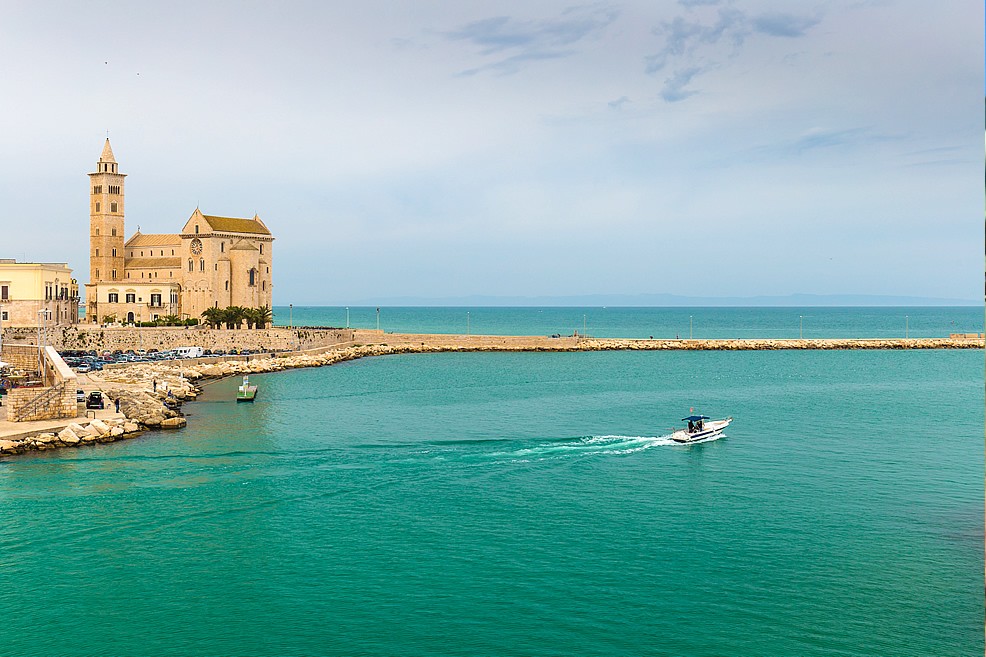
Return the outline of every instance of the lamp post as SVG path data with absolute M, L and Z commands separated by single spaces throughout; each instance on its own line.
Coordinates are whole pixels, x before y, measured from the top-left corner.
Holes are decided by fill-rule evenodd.
M 378 306 L 376 309 L 376 328 L 378 332 L 380 329 L 380 309 Z
M 689 324 L 690 328 L 689 331 L 689 339 L 693 339 L 693 316 L 690 315 L 689 320 Z
M 800 324 L 799 335 L 799 339 L 803 339 L 803 321 L 804 317 L 803 315 L 799 315 Z
M 905 339 L 908 339 L 909 335 L 909 319 L 908 315 L 905 315 Z
M 293 304 L 289 304 L 289 328 L 293 329 Z
M 583 314 L 583 332 L 582 336 L 583 338 L 587 337 L 586 334 L 586 314 Z
M 470 313 L 471 312 L 467 311 L 467 335 L 470 335 L 470 328 L 471 330 L 470 323 Z
M 346 329 L 350 328 L 350 311 L 349 307 L 346 307 Z

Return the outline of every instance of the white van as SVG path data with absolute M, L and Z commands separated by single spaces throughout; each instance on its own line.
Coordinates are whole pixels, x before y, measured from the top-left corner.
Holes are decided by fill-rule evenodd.
M 192 358 L 201 357 L 203 354 L 203 348 L 199 347 L 180 347 L 173 350 L 173 352 L 176 358 Z

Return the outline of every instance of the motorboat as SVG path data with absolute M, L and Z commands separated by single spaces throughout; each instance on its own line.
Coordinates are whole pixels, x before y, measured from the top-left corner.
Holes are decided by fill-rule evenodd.
M 238 402 L 252 402 L 255 400 L 258 388 L 257 386 L 249 384 L 249 376 L 244 376 L 242 384 L 238 388 L 236 400 Z
M 687 444 L 710 441 L 719 438 L 726 427 L 732 422 L 733 418 L 729 417 L 719 420 L 713 420 L 708 416 L 694 414 L 682 419 L 688 423 L 687 427 L 675 430 L 671 435 L 672 440 L 681 444 Z

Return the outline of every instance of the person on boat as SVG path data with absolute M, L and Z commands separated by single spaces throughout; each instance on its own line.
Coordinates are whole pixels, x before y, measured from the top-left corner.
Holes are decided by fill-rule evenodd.
M 697 422 L 697 430 L 701 431 L 704 427 L 704 421 L 700 418 Z
M 689 419 L 688 424 L 688 433 L 693 433 L 695 430 L 694 422 L 693 421 Z

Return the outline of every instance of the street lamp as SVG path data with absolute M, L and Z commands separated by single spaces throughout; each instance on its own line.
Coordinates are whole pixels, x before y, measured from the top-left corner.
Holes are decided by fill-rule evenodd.
M 905 315 L 905 338 L 906 340 L 909 336 L 909 319 L 908 315 Z
M 346 307 L 346 329 L 350 328 L 350 311 L 349 307 Z
M 293 329 L 293 304 L 289 304 L 289 328 Z
M 799 339 L 803 339 L 803 320 L 804 316 L 803 315 L 799 315 L 800 323 L 799 335 Z
M 689 330 L 689 339 L 693 339 L 693 316 L 690 315 L 689 320 L 690 329 Z
M 378 306 L 376 309 L 376 328 L 378 332 L 380 329 L 380 309 Z
M 470 335 L 470 313 L 471 312 L 467 311 L 467 335 Z

